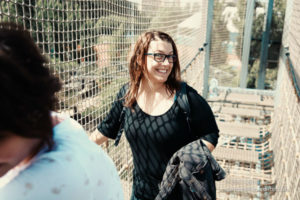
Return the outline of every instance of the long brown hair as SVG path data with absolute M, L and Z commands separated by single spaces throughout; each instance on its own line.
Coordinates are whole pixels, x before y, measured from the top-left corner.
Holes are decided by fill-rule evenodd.
M 133 105 L 136 101 L 136 99 L 141 80 L 145 76 L 146 70 L 146 57 L 145 55 L 148 51 L 149 46 L 151 41 L 159 39 L 171 43 L 173 50 L 173 54 L 177 56 L 176 60 L 173 64 L 172 70 L 166 82 L 165 81 L 166 88 L 171 95 L 177 90 L 179 89 L 181 79 L 180 74 L 180 65 L 178 57 L 178 53 L 176 45 L 172 38 L 166 33 L 159 31 L 149 31 L 142 34 L 137 41 L 134 47 L 133 53 L 130 59 L 129 65 L 129 69 L 130 79 L 129 89 L 125 97 L 125 101 L 124 106 L 132 108 Z

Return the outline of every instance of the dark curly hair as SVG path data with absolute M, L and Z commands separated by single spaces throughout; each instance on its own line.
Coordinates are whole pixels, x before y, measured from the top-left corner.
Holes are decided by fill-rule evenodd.
M 5 132 L 11 132 L 17 135 L 28 138 L 38 138 L 42 139 L 44 145 L 47 145 L 51 149 L 53 145 L 53 137 L 51 115 L 50 111 L 55 109 L 58 103 L 55 93 L 61 89 L 61 84 L 58 78 L 53 75 L 45 65 L 48 61 L 41 53 L 39 49 L 35 44 L 29 32 L 22 27 L 16 24 L 8 22 L 0 22 L 0 29 L 0 109 L 1 113 L 0 118 L 0 135 Z

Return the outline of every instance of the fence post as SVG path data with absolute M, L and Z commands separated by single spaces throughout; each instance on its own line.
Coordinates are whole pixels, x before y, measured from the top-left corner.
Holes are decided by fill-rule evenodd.
M 264 89 L 265 83 L 266 68 L 268 56 L 269 41 L 269 37 L 271 25 L 272 18 L 273 4 L 274 0 L 269 0 L 268 5 L 266 20 L 266 21 L 263 34 L 261 47 L 260 58 L 260 63 L 258 75 L 258 84 L 257 88 L 260 89 Z
M 242 88 L 246 88 L 247 86 L 247 80 L 248 70 L 249 58 L 251 42 L 251 36 L 253 21 L 253 16 L 255 4 L 255 0 L 248 0 L 247 3 L 247 7 L 245 23 L 246 24 L 244 30 L 243 50 L 242 51 L 242 67 L 240 77 L 240 87 Z
M 208 83 L 209 77 L 210 59 L 210 54 L 211 40 L 212 24 L 213 20 L 214 4 L 214 0 L 208 0 L 208 7 L 207 18 L 206 37 L 206 43 L 207 45 L 205 47 L 205 64 L 203 76 L 203 91 L 202 96 L 205 98 L 209 97 L 208 96 Z

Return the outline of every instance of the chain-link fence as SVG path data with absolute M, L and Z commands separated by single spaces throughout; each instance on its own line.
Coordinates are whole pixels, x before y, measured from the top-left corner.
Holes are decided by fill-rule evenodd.
M 260 68 L 262 53 L 261 47 L 263 42 L 263 34 L 265 30 L 266 18 L 268 10 L 268 1 L 254 1 L 253 10 L 247 7 L 250 2 L 245 0 L 237 1 L 226 1 L 214 0 L 213 20 L 211 37 L 210 66 L 210 71 L 209 78 L 217 81 L 219 86 L 234 87 L 239 87 L 244 81 L 247 88 L 257 88 L 258 84 L 258 76 Z M 285 1 L 279 0 L 274 0 L 274 7 L 272 11 L 272 21 L 268 44 L 268 53 L 266 62 L 265 89 L 273 90 L 276 89 L 276 80 L 278 68 L 278 61 L 281 43 L 281 38 L 283 26 L 283 21 L 285 14 Z M 248 75 L 245 80 L 240 80 L 246 78 L 241 74 L 244 67 L 248 69 L 246 71 Z M 243 55 L 243 51 L 249 48 L 249 55 Z M 249 59 L 243 64 L 243 56 L 249 56 Z M 252 27 L 249 33 L 245 32 L 248 26 Z M 251 16 L 249 21 L 247 21 L 247 15 Z M 246 42 L 248 38 L 246 37 L 251 37 L 248 43 Z
M 287 0 L 286 16 L 284 25 L 283 44 L 280 59 L 280 69 L 278 77 L 278 86 L 274 117 L 272 129 L 273 135 L 272 145 L 275 155 L 274 177 L 276 184 L 276 192 L 273 199 L 284 199 L 291 200 L 300 199 L 299 191 L 300 187 L 300 177 L 299 173 L 300 167 L 300 124 L 299 120 L 300 116 L 300 89 L 299 91 L 300 83 L 299 81 L 300 67 L 299 57 L 300 45 L 299 31 L 300 27 L 299 21 L 300 13 L 300 3 L 296 0 Z
M 201 93 L 203 85 L 204 52 L 199 50 L 205 43 L 209 0 L 80 0 L 68 1 L 36 0 L 0 0 L 0 20 L 17 22 L 29 30 L 37 43 L 49 60 L 47 64 L 60 78 L 63 83 L 63 89 L 58 95 L 60 99 L 60 111 L 68 114 L 81 123 L 88 133 L 93 132 L 106 115 L 119 88 L 128 81 L 128 55 L 139 35 L 145 31 L 155 29 L 167 32 L 174 38 L 178 47 L 183 79 L 187 81 Z M 232 89 L 239 85 L 242 52 L 243 32 L 245 27 L 246 5 L 247 1 L 223 1 L 215 0 L 210 50 L 210 71 L 209 78 L 213 79 L 210 92 L 215 94 L 219 100 L 210 101 L 216 116 L 220 130 L 219 148 L 214 152 L 217 159 L 224 168 L 230 169 L 229 178 L 223 183 L 217 185 L 219 199 L 271 199 L 274 193 L 274 199 L 300 199 L 298 192 L 300 181 L 298 173 L 300 164 L 299 157 L 300 148 L 299 139 L 300 125 L 298 121 L 300 110 L 294 87 L 286 69 L 284 52 L 280 57 L 281 69 L 278 84 L 275 114 L 270 118 L 273 107 L 266 101 L 274 95 L 261 91 Z M 130 197 L 132 178 L 132 160 L 130 148 L 123 136 L 118 147 L 113 147 L 111 140 L 102 145 L 117 165 L 127 199 Z M 299 76 L 299 63 L 297 59 L 300 43 L 298 31 L 299 3 L 295 0 L 287 0 L 287 12 L 283 37 L 284 46 L 290 46 L 291 61 L 296 69 L 295 74 Z M 253 52 L 250 57 L 249 65 L 253 71 L 249 71 L 247 86 L 255 86 L 255 79 L 250 79 L 260 63 Z M 265 12 L 265 0 L 255 6 L 254 22 L 260 23 Z M 270 66 L 271 71 L 267 71 L 266 81 L 271 89 L 275 88 L 277 68 Z M 250 51 L 260 51 L 256 37 Z M 260 127 L 271 122 L 271 128 Z M 233 121 L 244 122 L 233 125 Z M 257 94 L 251 96 L 248 92 Z M 273 61 L 269 60 L 271 66 Z
M 211 41 L 210 64 L 210 79 L 215 78 L 218 82 L 218 84 L 222 86 L 234 87 L 238 87 L 239 83 L 239 72 L 241 68 L 242 47 L 243 37 L 243 32 L 245 24 L 246 9 L 246 5 L 247 1 L 236 1 L 237 3 L 232 2 L 228 0 L 228 3 L 221 1 L 214 1 L 214 8 Z
M 142 32 L 155 29 L 169 33 L 174 39 L 178 46 L 180 62 L 183 69 L 190 63 L 189 68 L 183 74 L 183 78 L 196 87 L 201 90 L 202 71 L 204 60 L 203 53 L 196 57 L 199 48 L 203 46 L 206 30 L 206 23 L 207 1 L 187 0 L 183 1 L 175 0 L 151 0 L 146 1 L 126 0 L 80 0 L 68 1 L 36 0 L 8 0 L 0 2 L 0 21 L 12 21 L 21 24 L 30 31 L 35 41 L 49 60 L 47 64 L 60 78 L 63 83 L 63 90 L 58 94 L 60 101 L 59 111 L 68 114 L 82 124 L 88 133 L 93 132 L 106 115 L 117 92 L 122 85 L 128 81 L 128 55 L 138 37 Z M 131 153 L 127 143 L 123 137 L 118 147 L 113 147 L 110 141 L 102 145 L 113 159 L 119 171 L 127 198 L 130 196 L 132 176 L 132 162 Z

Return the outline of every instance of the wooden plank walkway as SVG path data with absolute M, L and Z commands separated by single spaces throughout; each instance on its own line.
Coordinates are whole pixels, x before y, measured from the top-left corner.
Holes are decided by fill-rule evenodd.
M 263 128 L 259 126 L 255 125 L 237 122 L 227 122 L 217 121 L 217 124 L 220 131 L 220 134 L 225 135 L 235 136 L 251 138 L 259 138 L 260 136 L 261 131 L 263 131 Z
M 264 96 L 260 95 L 250 94 L 230 93 L 229 94 L 223 93 L 222 93 L 218 96 L 209 98 L 208 101 L 223 102 L 229 102 L 233 104 L 247 104 L 260 106 L 264 106 L 273 107 L 274 105 L 274 99 L 271 97 Z
M 259 153 L 255 151 L 249 151 L 245 150 L 237 149 L 222 147 L 217 147 L 213 152 L 214 157 L 217 159 L 221 160 L 236 161 L 244 162 L 249 163 L 258 163 L 259 161 Z
M 213 107 L 212 108 L 214 113 L 230 114 L 231 115 L 245 116 L 258 117 L 256 118 L 262 117 L 264 116 L 264 112 L 262 110 L 246 108 L 229 107 L 219 106 L 215 106 Z
M 274 101 L 273 97 L 255 94 L 227 93 L 223 92 L 218 96 L 207 99 L 215 115 L 220 132 L 219 144 L 216 149 L 212 153 L 227 173 L 227 177 L 223 180 L 216 183 L 218 199 L 254 199 L 258 197 L 257 195 L 262 193 L 265 185 L 271 185 L 275 182 L 272 179 L 272 166 L 273 160 L 271 151 L 269 141 L 271 135 L 267 128 L 273 111 Z M 257 125 L 256 120 L 263 120 L 265 125 Z M 246 118 L 255 120 L 256 121 L 247 121 Z
M 244 177 L 240 175 L 241 174 L 237 175 L 230 174 L 230 175 L 226 177 L 223 181 L 216 182 L 217 193 L 241 193 L 251 195 L 256 195 L 258 191 L 259 192 L 263 190 L 263 186 L 261 183 L 266 181 L 261 181 L 264 179 L 263 178 L 254 178 L 255 176 L 250 177 L 248 176 Z M 272 177 L 268 176 L 267 180 L 271 180 L 270 178 Z M 261 176 L 258 173 L 256 177 Z

